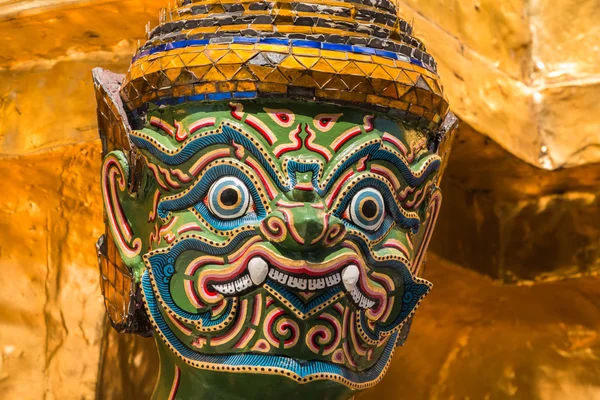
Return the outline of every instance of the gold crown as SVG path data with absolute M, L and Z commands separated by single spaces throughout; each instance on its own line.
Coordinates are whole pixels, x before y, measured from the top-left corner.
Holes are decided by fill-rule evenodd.
M 148 41 L 139 48 L 122 86 L 121 95 L 127 109 L 135 114 L 143 114 L 149 104 L 170 105 L 194 101 L 223 101 L 235 99 L 273 98 L 296 99 L 339 104 L 376 110 L 394 117 L 415 119 L 423 127 L 433 130 L 438 129 L 449 110 L 434 60 L 420 41 L 412 37 L 412 26 L 397 16 L 395 8 L 388 0 L 358 0 L 350 1 L 314 0 L 295 1 L 291 0 L 266 1 L 254 0 L 183 0 L 172 9 L 161 12 L 160 24 L 149 33 Z

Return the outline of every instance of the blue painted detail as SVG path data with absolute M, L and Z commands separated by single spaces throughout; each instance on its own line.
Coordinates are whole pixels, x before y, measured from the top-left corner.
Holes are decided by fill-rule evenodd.
M 211 213 L 215 215 L 218 219 L 229 220 L 238 219 L 246 214 L 251 203 L 251 197 L 248 189 L 245 183 L 235 176 L 223 176 L 212 184 L 205 198 Z M 231 200 L 228 204 L 224 204 L 222 201 L 223 198 Z M 233 193 L 233 197 L 227 195 Z
M 354 53 L 372 55 L 376 55 L 376 49 L 371 48 L 367 47 L 357 46 L 353 46 L 353 51 Z
M 229 145 L 234 141 L 250 152 L 260 163 L 269 175 L 282 191 L 287 191 L 291 189 L 283 185 L 275 172 L 271 167 L 264 156 L 254 144 L 245 136 L 236 130 L 226 125 L 222 125 L 218 131 L 212 135 L 196 137 L 175 154 L 171 155 L 165 153 L 151 142 L 143 138 L 132 135 L 129 136 L 131 141 L 139 148 L 147 151 L 166 165 L 180 165 L 190 160 L 193 156 L 206 147 L 218 144 Z
M 188 95 L 187 100 L 191 102 L 198 101 L 205 101 L 206 99 L 206 95 L 202 94 L 198 94 L 200 95 L 189 96 Z
M 260 198 L 258 191 L 250 178 L 243 173 L 240 169 L 233 165 L 225 164 L 218 165 L 204 172 L 202 178 L 182 197 L 175 199 L 161 201 L 158 205 L 157 210 L 158 214 L 161 218 L 165 218 L 173 211 L 183 210 L 193 206 L 202 216 L 209 223 L 218 230 L 230 230 L 251 224 L 255 224 L 266 217 L 266 209 Z M 254 202 L 256 212 L 250 212 L 239 218 L 228 220 L 217 217 L 202 201 L 206 196 L 213 184 L 222 178 L 228 176 L 237 178 L 245 184 L 248 191 Z
M 398 57 L 397 53 L 389 51 L 377 49 L 376 52 L 377 55 L 383 57 L 395 59 L 398 59 Z
M 386 207 L 384 199 L 379 191 L 372 187 L 366 187 L 355 194 L 353 198 L 351 199 L 349 208 L 348 208 L 351 222 L 368 232 L 373 232 L 378 231 L 383 221 L 386 214 Z M 365 203 L 373 204 L 375 213 L 372 217 L 365 215 Z
M 288 39 L 270 38 L 260 38 L 259 43 L 277 45 L 289 45 L 290 41 Z
M 325 188 L 319 195 L 324 196 L 330 190 L 332 186 L 341 175 L 349 168 L 353 166 L 362 158 L 368 155 L 373 154 L 379 150 L 381 146 L 381 142 L 377 142 L 368 146 L 361 150 L 353 154 L 350 158 L 345 161 L 338 167 L 332 164 L 330 165 L 328 170 L 326 170 L 324 176 L 328 176 L 331 171 L 330 170 L 335 167 L 336 168 L 331 178 L 327 183 Z
M 151 317 L 162 334 L 181 356 L 187 359 L 198 362 L 232 366 L 259 366 L 285 369 L 303 378 L 324 373 L 338 375 L 354 383 L 364 383 L 374 381 L 381 375 L 391 356 L 397 339 L 397 333 L 392 334 L 380 357 L 372 367 L 364 371 L 356 372 L 334 364 L 318 361 L 302 361 L 283 356 L 248 354 L 215 355 L 203 354 L 189 348 L 179 339 L 169 327 L 161 314 L 147 271 L 142 275 L 142 287 Z
M 321 48 L 322 42 L 304 40 L 298 39 L 294 39 L 296 40 L 291 40 L 291 45 L 295 47 L 314 48 Z
M 189 47 L 189 44 L 187 40 L 184 41 L 174 42 L 172 45 L 173 48 L 176 49 L 182 48 Z
M 294 47 L 319 48 L 326 50 L 357 53 L 358 54 L 376 55 L 397 60 L 405 60 L 419 66 L 424 67 L 421 61 L 413 58 L 409 60 L 402 54 L 389 51 L 354 45 L 339 44 L 298 39 L 265 38 L 251 37 L 241 37 L 237 36 L 232 38 L 232 43 L 242 43 L 249 44 L 257 43 L 279 45 Z M 206 39 L 198 39 L 194 40 L 187 40 L 170 43 L 166 45 L 159 45 L 153 48 L 140 52 L 133 57 L 133 62 L 143 57 L 172 49 L 187 47 L 202 46 L 210 44 L 210 40 Z
M 219 101 L 228 100 L 232 98 L 232 93 L 228 92 L 218 92 L 216 93 L 211 93 L 207 94 L 207 96 L 208 100 L 217 101 Z
M 234 37 L 233 39 L 233 43 L 258 43 L 258 42 L 260 38 L 256 37 Z
M 394 154 L 382 148 L 376 151 L 371 158 L 373 160 L 381 160 L 390 162 L 398 169 L 403 177 L 411 187 L 419 186 L 429 178 L 431 174 L 437 172 L 441 166 L 441 162 L 439 159 L 430 163 L 425 172 L 419 178 L 414 174 L 411 168 L 405 161 Z M 415 167 L 420 167 L 421 163 L 420 161 Z
M 184 104 L 189 102 L 202 101 L 224 101 L 229 100 L 233 98 L 238 99 L 252 99 L 258 97 L 258 92 L 254 91 L 250 91 L 246 92 L 218 92 L 206 94 L 202 94 L 190 96 L 185 96 L 173 98 L 165 98 L 154 101 L 155 104 L 159 106 L 164 105 L 173 105 Z
M 418 230 L 420 223 L 419 219 L 415 218 L 408 218 L 404 216 L 400 210 L 396 201 L 395 196 L 384 182 L 375 178 L 367 177 L 358 181 L 347 193 L 334 211 L 334 215 L 341 219 L 344 212 L 357 193 L 363 189 L 370 187 L 378 190 L 381 194 L 385 202 L 387 212 L 404 229 L 411 229 L 416 232 Z M 379 228 L 378 232 L 384 233 L 385 223 Z M 363 229 L 354 224 L 353 224 L 358 230 L 365 231 Z
M 225 320 L 232 306 L 231 304 L 227 304 L 228 310 L 218 319 L 212 320 L 212 313 L 209 311 L 202 313 L 190 313 L 180 308 L 174 301 L 170 292 L 170 284 L 171 278 L 175 272 L 174 265 L 178 256 L 186 250 L 184 246 L 179 246 L 177 249 L 173 248 L 167 253 L 161 253 L 150 256 L 149 258 L 151 273 L 154 278 L 158 292 L 163 300 L 171 310 L 181 317 L 196 321 L 202 321 L 203 326 L 212 326 L 217 325 Z M 144 274 L 149 273 L 145 270 Z
M 320 169 L 320 165 L 317 163 L 300 163 L 294 160 L 290 160 L 287 165 L 287 172 L 290 183 L 291 188 L 295 187 L 297 183 L 296 174 L 297 172 L 304 173 L 309 172 L 313 172 L 312 179 L 312 184 L 316 191 L 321 195 L 318 189 L 318 180 Z
M 408 269 L 404 268 L 402 272 L 404 284 L 404 292 L 402 298 L 402 308 L 400 313 L 396 319 L 389 325 L 394 327 L 396 327 L 406 320 L 424 296 L 426 296 L 429 290 L 429 286 L 414 281 Z M 368 337 L 374 340 L 378 338 L 380 333 L 385 331 L 377 327 L 374 333 L 368 330 L 363 328 Z M 365 313 L 361 313 L 360 316 L 361 323 L 364 327 L 368 327 L 367 321 Z
M 426 296 L 430 289 L 427 284 L 415 282 L 409 270 L 405 264 L 398 260 L 387 260 L 383 262 L 376 261 L 372 256 L 366 242 L 359 236 L 350 234 L 349 235 L 354 243 L 358 244 L 367 260 L 367 264 L 375 268 L 385 268 L 392 269 L 400 274 L 402 289 L 402 308 L 400 313 L 394 321 L 386 326 L 380 326 L 378 323 L 374 332 L 370 332 L 367 323 L 364 312 L 360 316 L 364 331 L 371 340 L 378 340 L 380 334 L 392 331 L 408 318 L 419 302 Z
M 336 44 L 332 43 L 322 42 L 322 44 L 321 48 L 324 50 L 338 51 L 345 52 L 353 52 L 353 47 L 355 46 L 350 45 L 340 44 Z
M 192 39 L 194 40 L 189 40 L 187 41 L 189 46 L 202 46 L 207 45 L 211 42 L 210 41 L 209 39 Z
M 166 47 L 165 45 L 160 45 L 150 49 L 148 51 L 149 56 L 150 55 L 155 54 L 160 52 L 164 52 Z
M 233 92 L 233 98 L 240 99 L 250 99 L 255 98 L 258 96 L 258 92 L 254 91 L 249 91 L 247 92 Z

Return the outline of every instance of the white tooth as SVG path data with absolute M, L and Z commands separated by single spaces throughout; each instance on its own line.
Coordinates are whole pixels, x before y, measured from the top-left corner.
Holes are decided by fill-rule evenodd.
M 276 280 L 279 275 L 278 271 L 274 269 L 270 269 L 268 273 L 269 277 L 275 280 Z
M 339 273 L 336 273 L 336 274 L 326 277 L 325 280 L 327 286 L 330 287 L 334 286 L 341 282 L 341 277 Z
M 285 284 L 287 279 L 289 276 L 283 273 L 280 273 L 278 280 L 279 283 L 284 284 Z
M 334 286 L 335 284 L 334 280 L 333 280 L 332 276 L 327 276 L 325 279 L 325 281 L 328 287 Z
M 270 268 L 268 274 L 270 278 L 284 285 L 288 277 L 289 276 L 285 274 L 281 272 L 280 272 L 273 268 Z
M 285 274 L 274 269 L 271 269 L 269 275 L 271 278 L 275 280 L 281 284 L 285 284 L 287 280 L 288 276 L 288 275 Z
M 342 279 L 345 287 L 347 291 L 352 292 L 356 286 L 359 278 L 359 268 L 355 265 L 349 265 L 343 270 L 342 275 Z
M 222 293 L 223 293 L 224 287 L 223 285 L 213 285 L 213 287 L 217 292 Z
M 227 283 L 222 285 L 218 285 L 220 288 L 220 290 L 218 289 L 222 294 L 231 294 L 235 293 L 235 287 L 234 283 Z
M 360 300 L 359 307 L 364 308 L 362 309 L 367 309 L 368 307 L 368 303 L 369 301 L 365 296 L 361 294 L 361 298 Z
M 260 257 L 253 257 L 248 263 L 248 269 L 252 282 L 257 286 L 262 284 L 265 280 L 269 271 L 268 265 L 266 261 Z
M 292 288 L 296 288 L 301 290 L 305 290 L 307 287 L 307 280 L 305 279 L 292 277 L 290 276 L 288 280 L 288 281 L 287 285 Z
M 246 275 L 240 280 L 242 280 L 243 290 L 245 290 L 251 287 L 252 285 L 252 281 L 250 277 L 251 276 Z
M 240 292 L 244 290 L 243 284 L 243 280 L 241 279 L 234 281 L 235 288 L 237 292 Z
M 337 284 L 341 282 L 342 280 L 341 275 L 338 273 L 336 273 L 336 274 L 332 276 L 333 281 L 334 279 L 335 284 Z
M 228 293 L 230 294 L 234 294 L 235 292 L 235 284 L 232 282 L 227 284 Z
M 354 301 L 354 302 L 358 304 L 360 301 L 361 294 L 357 287 L 355 287 L 350 293 L 352 298 Z
M 312 279 L 308 280 L 308 287 L 310 291 L 313 291 L 323 289 L 326 287 L 326 278 L 319 278 L 317 279 Z

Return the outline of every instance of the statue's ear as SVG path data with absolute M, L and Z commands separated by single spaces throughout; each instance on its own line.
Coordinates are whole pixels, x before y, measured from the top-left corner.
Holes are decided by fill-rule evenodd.
M 440 156 L 442 163 L 437 176 L 436 185 L 439 186 L 449 160 L 450 152 L 459 124 L 457 117 L 450 111 L 449 111 L 434 138 L 431 150 Z
M 449 111 L 434 138 L 431 150 L 440 156 L 441 160 L 441 165 L 436 178 L 434 185 L 430 190 L 428 197 L 425 223 L 417 236 L 414 240 L 416 248 L 415 256 L 413 262 L 413 271 L 416 276 L 422 276 L 426 254 L 437 220 L 441 208 L 442 198 L 442 194 L 439 186 L 449 160 L 450 152 L 458 126 L 458 120 L 452 112 Z
M 106 308 L 111 324 L 117 331 L 134 333 L 149 336 L 152 330 L 141 301 L 141 292 L 139 284 L 139 271 L 143 268 L 142 253 L 142 240 L 131 224 L 138 194 L 138 185 L 141 181 L 139 168 L 143 167 L 128 138 L 131 128 L 120 93 L 120 88 L 124 75 L 119 75 L 96 67 L 93 71 L 93 77 L 97 102 L 98 127 L 103 149 L 103 160 L 101 177 L 102 195 L 105 213 L 105 226 L 106 230 L 97 243 L 102 291 Z
M 106 155 L 103 162 L 101 179 L 102 185 L 102 195 L 105 213 L 105 223 L 125 264 L 131 269 L 140 265 L 141 261 L 142 240 L 136 234 L 127 215 L 135 210 L 134 195 L 129 192 L 130 183 L 128 178 L 131 176 L 129 163 L 127 158 L 122 151 L 114 151 Z
M 131 129 L 120 93 L 120 88 L 124 76 L 96 67 L 92 72 L 96 94 L 99 132 L 102 141 L 104 161 L 102 167 L 102 192 L 105 211 L 105 222 L 126 265 L 131 268 L 139 261 L 139 255 L 141 251 L 141 240 L 136 238 L 125 214 L 127 209 L 132 209 L 127 205 L 134 199 L 130 193 L 135 192 L 136 175 L 134 166 L 136 158 L 128 138 Z

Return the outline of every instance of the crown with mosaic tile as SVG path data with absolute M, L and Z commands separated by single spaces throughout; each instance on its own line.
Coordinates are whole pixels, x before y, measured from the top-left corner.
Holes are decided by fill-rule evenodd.
M 437 132 L 449 110 L 437 70 L 436 64 L 421 41 L 412 36 L 412 26 L 397 16 L 395 6 L 388 0 L 306 1 L 208 0 L 184 0 L 161 13 L 159 26 L 148 32 L 148 41 L 139 48 L 122 86 L 121 94 L 127 109 L 135 114 L 143 114 L 149 104 L 170 105 L 198 101 L 216 101 L 283 98 L 335 104 L 373 110 L 393 118 L 414 120 L 423 128 Z

